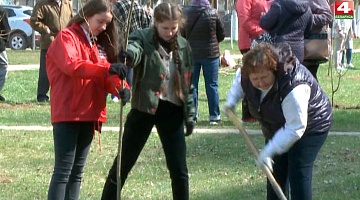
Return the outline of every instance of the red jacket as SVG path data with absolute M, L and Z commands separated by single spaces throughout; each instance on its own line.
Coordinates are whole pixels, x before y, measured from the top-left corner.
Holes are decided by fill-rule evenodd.
M 73 24 L 72 26 L 62 30 L 51 44 L 47 52 L 46 63 L 47 72 L 50 84 L 51 110 L 51 123 L 69 121 L 89 121 L 106 122 L 106 94 L 109 93 L 119 96 L 114 88 L 121 88 L 121 81 L 117 75 L 109 75 L 109 70 L 110 64 L 105 57 L 100 57 L 96 44 L 91 47 L 83 30 L 79 24 Z
M 259 36 L 263 31 L 259 24 L 261 13 L 267 11 L 267 4 L 265 0 L 237 0 L 235 7 L 237 13 L 238 19 L 238 44 L 239 50 L 246 49 L 250 49 L 251 41 Z

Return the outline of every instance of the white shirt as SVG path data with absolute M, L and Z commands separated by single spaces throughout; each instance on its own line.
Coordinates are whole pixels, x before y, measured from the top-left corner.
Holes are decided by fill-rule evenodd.
M 302 137 L 304 133 L 307 126 L 308 112 L 308 105 L 310 97 L 311 89 L 309 85 L 305 84 L 300 84 L 293 89 L 284 99 L 281 104 L 285 120 L 284 126 L 277 130 L 274 136 L 267 145 L 268 150 L 273 154 L 281 154 L 288 151 L 293 144 Z M 244 92 L 241 86 L 241 76 L 240 69 L 238 69 L 235 78 L 228 94 L 225 106 L 231 107 L 235 107 L 235 106 L 239 100 L 243 99 L 245 96 Z

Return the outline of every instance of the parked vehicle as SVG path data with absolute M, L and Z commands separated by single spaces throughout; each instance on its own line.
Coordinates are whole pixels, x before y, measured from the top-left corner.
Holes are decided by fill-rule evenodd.
M 31 48 L 32 47 L 32 43 L 33 37 L 32 38 L 33 30 L 30 25 L 30 19 L 32 12 L 33 8 L 28 6 L 17 6 L 3 5 L 3 8 L 7 11 L 8 15 L 8 19 L 11 30 L 8 41 L 8 47 L 9 47 L 14 50 L 25 49 L 29 47 Z M 40 34 L 37 32 L 35 32 L 35 46 L 39 46 L 39 42 Z

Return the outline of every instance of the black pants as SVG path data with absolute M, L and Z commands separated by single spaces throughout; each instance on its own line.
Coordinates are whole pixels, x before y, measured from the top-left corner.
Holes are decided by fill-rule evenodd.
M 183 109 L 169 102 L 160 100 L 158 108 L 155 115 L 153 115 L 133 109 L 129 112 L 125 125 L 123 138 L 121 168 L 121 186 L 123 186 L 130 170 L 134 165 L 148 138 L 154 125 L 156 126 L 164 151 L 167 165 L 170 174 L 173 196 L 173 200 L 188 200 L 189 198 L 188 171 L 186 161 L 186 146 L 184 132 L 183 113 Z M 102 194 L 102 200 L 116 200 L 116 192 L 117 190 L 116 179 L 117 158 L 116 157 L 109 172 Z
M 317 81 L 318 80 L 317 77 L 317 72 L 320 64 L 318 63 L 304 63 L 304 65 L 310 72 L 314 77 Z
M 49 82 L 46 70 L 46 57 L 47 49 L 41 49 L 40 54 L 40 64 L 38 80 L 37 95 L 37 100 L 40 101 L 48 101 L 49 99 L 48 95 L 47 94 L 49 90 Z
M 291 187 L 291 200 L 312 200 L 312 175 L 314 162 L 317 156 L 327 137 L 328 133 L 319 133 L 315 134 L 305 135 L 298 141 L 290 149 L 287 153 L 274 157 L 274 161 L 273 172 L 274 176 L 285 195 L 289 200 L 289 191 Z M 268 180 L 267 185 L 267 200 L 277 200 L 278 198 L 276 194 L 272 188 L 270 183 Z
M 80 188 L 83 171 L 91 144 L 94 132 L 94 122 L 62 122 L 53 124 L 54 147 L 55 155 L 55 165 L 48 192 L 48 200 L 75 200 L 79 199 Z

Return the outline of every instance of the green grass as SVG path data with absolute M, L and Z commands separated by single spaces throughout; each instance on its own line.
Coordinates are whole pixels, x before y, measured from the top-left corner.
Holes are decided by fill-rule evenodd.
M 228 200 L 247 199 L 252 200 L 265 199 L 265 176 L 257 168 L 243 138 L 238 134 L 194 134 L 187 138 L 187 155 L 190 178 L 190 197 L 195 200 L 222 199 Z M 46 199 L 47 190 L 52 171 L 54 155 L 53 148 L 52 131 L 29 131 L 0 129 L 0 199 L 13 200 Z M 345 199 L 357 199 L 360 195 L 359 187 L 360 183 L 360 155 L 358 151 L 360 144 L 360 136 L 338 136 L 330 135 L 320 152 L 315 164 L 313 186 L 314 199 L 334 200 Z M 37 125 L 50 126 L 50 104 L 40 104 L 36 102 L 36 90 L 38 70 L 31 71 L 9 71 L 6 83 L 2 93 L 8 100 L 4 103 L 0 103 L 0 125 L 23 126 Z M 130 175 L 123 190 L 123 199 L 171 199 L 171 186 L 160 141 L 156 134 L 152 134 L 149 139 Z M 118 132 L 104 131 L 101 135 L 101 143 L 103 151 L 100 150 L 95 136 L 85 169 L 81 192 L 81 199 L 92 200 L 100 199 L 101 192 L 107 173 L 117 149 Z M 358 98 L 360 85 L 360 54 L 355 54 L 353 62 L 357 69 L 348 71 L 343 78 L 340 89 L 335 95 L 334 104 L 343 109 L 334 109 L 334 118 L 332 131 L 360 131 L 359 121 L 360 115 Z M 205 92 L 204 81 L 201 76 L 199 87 L 199 120 L 197 127 L 208 127 L 207 101 Z M 222 106 L 225 101 L 227 93 L 232 82 L 235 70 L 223 68 L 220 72 L 219 83 L 219 93 Z M 119 126 L 119 104 L 112 102 L 108 97 L 108 121 L 105 126 Z M 20 58 L 19 64 L 29 57 L 33 57 L 34 62 L 38 61 L 39 52 L 25 51 L 8 52 L 10 62 L 16 58 Z M 323 64 L 320 69 L 318 77 L 321 85 L 327 94 L 331 94 L 330 78 L 327 74 L 327 65 Z M 250 135 L 256 146 L 261 148 L 264 142 L 262 135 Z M 233 128 L 233 124 L 224 116 L 223 121 L 217 128 Z M 258 129 L 259 125 L 255 123 L 246 123 L 246 129 Z M 124 116 L 129 110 L 129 104 L 124 109 Z M 237 114 L 241 113 L 241 106 L 237 107 Z
M 1 125 L 46 125 L 50 126 L 50 108 L 48 104 L 38 104 L 36 101 L 36 94 L 38 70 L 31 70 L 29 71 L 9 71 L 6 83 L 2 93 L 8 100 L 4 103 L 0 103 Z M 343 109 L 334 108 L 334 122 L 332 128 L 333 131 L 360 131 L 360 125 L 358 121 L 360 115 L 359 102 L 357 96 L 360 96 L 360 70 L 357 69 L 353 70 L 349 70 L 342 79 L 342 82 L 339 91 L 335 93 L 334 104 Z M 222 106 L 225 102 L 227 93 L 231 85 L 236 70 L 223 68 L 220 71 L 219 83 L 220 105 Z M 208 126 L 208 114 L 207 99 L 205 91 L 204 81 L 201 75 L 199 86 L 199 113 L 198 126 Z M 112 102 L 108 97 L 108 122 L 104 125 L 109 126 L 118 126 L 119 122 L 119 104 Z M 318 75 L 320 84 L 330 97 L 331 91 L 330 78 L 327 74 L 327 67 L 324 63 L 320 68 Z M 226 117 L 222 117 L 223 123 L 219 128 L 228 128 L 233 125 Z M 354 54 L 354 64 L 360 67 L 360 54 Z M 259 128 L 257 123 L 246 124 L 246 128 Z M 126 105 L 124 110 L 125 116 L 129 109 L 130 105 Z M 241 115 L 241 106 L 237 106 L 237 113 Z
M 8 58 L 10 66 L 11 65 L 30 64 L 39 64 L 40 56 L 40 50 L 29 50 L 31 49 L 25 50 L 13 50 L 7 49 L 6 51 Z
M 252 156 L 246 147 L 245 142 L 239 134 L 197 134 L 187 138 L 188 163 L 190 178 L 190 198 L 196 200 L 221 199 L 230 200 L 245 199 L 254 200 L 265 199 L 265 177 L 255 165 Z M 0 130 L 0 199 L 13 200 L 45 199 L 53 165 L 53 148 L 51 132 L 27 131 L 16 131 Z M 329 136 L 315 163 L 313 185 L 314 199 L 334 200 L 343 199 L 357 199 L 360 194 L 359 188 L 360 180 L 360 156 L 358 149 L 360 142 L 360 137 L 342 136 Z M 123 192 L 123 199 L 171 199 L 171 188 L 160 140 L 156 134 L 152 134 L 127 180 Z M 93 200 L 99 200 L 108 170 L 112 163 L 114 155 L 117 149 L 117 132 L 104 132 L 101 137 L 103 151 L 100 152 L 96 140 L 93 142 L 86 166 L 81 192 L 81 199 Z M 259 147 L 263 145 L 263 137 L 259 135 L 251 135 L 255 145 Z

